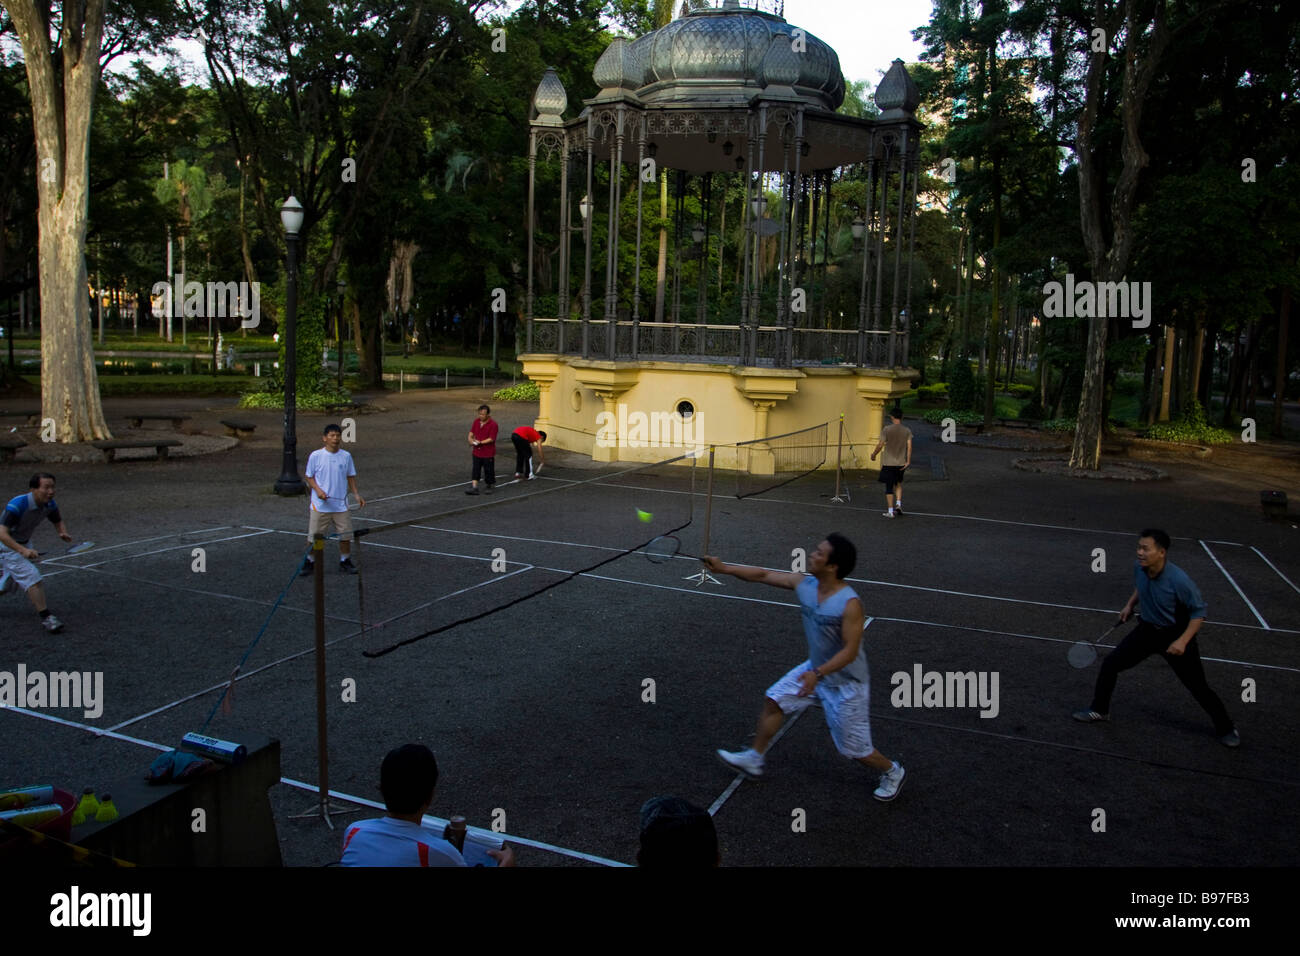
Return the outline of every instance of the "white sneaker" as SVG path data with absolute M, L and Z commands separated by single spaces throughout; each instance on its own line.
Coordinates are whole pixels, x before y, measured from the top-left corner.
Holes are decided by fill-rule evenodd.
M 724 764 L 752 779 L 756 779 L 763 774 L 765 762 L 764 756 L 753 749 L 749 748 L 743 751 L 731 752 L 720 749 L 714 752 Z
M 900 765 L 895 763 L 894 767 L 881 775 L 879 785 L 873 793 L 874 798 L 881 801 L 889 801 L 895 798 L 901 789 L 905 776 L 905 769 Z
M 58 618 L 51 614 L 41 620 L 43 628 L 50 633 L 57 633 L 61 631 L 64 625 Z
M 895 518 L 895 512 L 891 510 L 886 510 L 888 511 L 882 513 L 882 516 L 889 518 Z

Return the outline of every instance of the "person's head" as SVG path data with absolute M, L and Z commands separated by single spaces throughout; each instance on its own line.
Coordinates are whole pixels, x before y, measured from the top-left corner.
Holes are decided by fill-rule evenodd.
M 1158 570 L 1163 566 L 1167 552 L 1171 545 L 1171 540 L 1167 533 L 1161 529 L 1155 528 L 1148 528 L 1140 532 L 1137 553 L 1137 559 L 1140 566 L 1144 568 L 1154 568 Z
M 331 423 L 325 426 L 323 433 L 323 440 L 325 448 L 332 452 L 337 450 L 340 444 L 342 431 L 340 425 Z
M 545 442 L 547 437 L 547 432 L 538 430 L 538 433 L 540 437 L 539 443 Z
M 433 754 L 426 746 L 419 744 L 406 744 L 389 752 L 382 762 L 380 788 L 389 813 L 407 815 L 422 812 L 432 801 L 438 778 L 438 768 Z
M 810 555 L 808 567 L 811 574 L 819 575 L 824 571 L 832 573 L 836 579 L 843 579 L 853 572 L 856 564 L 856 547 L 842 534 L 836 532 L 828 535 Z
M 29 488 L 37 505 L 46 505 L 53 499 L 55 490 L 55 477 L 48 473 L 36 473 L 29 480 Z
M 711 817 L 708 812 L 680 798 L 672 796 L 661 796 L 647 800 L 640 810 L 641 832 L 637 861 L 639 866 L 650 868 L 699 868 L 716 867 L 721 863 L 716 831 Z
M 490 417 L 490 409 L 488 405 L 484 404 L 479 406 L 477 410 L 479 420 L 486 422 Z
M 890 417 L 894 423 L 899 423 L 902 421 L 903 415 L 901 406 L 896 406 L 890 410 Z

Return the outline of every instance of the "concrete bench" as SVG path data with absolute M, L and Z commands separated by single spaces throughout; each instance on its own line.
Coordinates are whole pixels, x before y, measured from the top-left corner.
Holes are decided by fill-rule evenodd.
M 1003 427 L 1016 428 L 1032 429 L 1036 430 L 1039 426 L 1038 422 L 1033 420 L 1013 418 L 997 418 L 999 425 Z
M 186 415 L 155 414 L 151 415 L 128 415 L 124 417 L 131 422 L 133 427 L 138 428 L 142 428 L 145 421 L 169 421 L 175 429 L 179 430 L 185 422 L 189 421 L 191 417 Z
M 110 794 L 120 816 L 106 823 L 91 822 L 73 829 L 72 842 L 91 850 L 144 866 L 281 866 L 283 862 L 267 791 L 280 781 L 280 743 L 272 738 L 223 730 L 220 736 L 244 744 L 249 754 L 239 765 L 216 764 L 218 769 L 185 782 L 154 785 L 144 782 L 144 771 L 156 755 L 151 751 L 135 751 L 141 762 L 140 771 L 96 790 Z M 194 832 L 195 810 L 203 810 L 205 832 Z
M 0 462 L 9 462 L 13 461 L 18 450 L 24 447 L 28 444 L 20 439 L 0 439 Z
M 1273 518 L 1285 518 L 1288 510 L 1288 499 L 1285 492 L 1273 490 L 1261 490 L 1260 495 L 1262 508 L 1266 517 Z
M 222 420 L 221 424 L 225 426 L 228 434 L 240 438 L 245 438 L 252 437 L 256 427 L 255 423 L 231 420 Z
M 104 453 L 108 462 L 115 461 L 116 452 L 123 449 L 155 448 L 155 459 L 164 459 L 168 457 L 168 448 L 181 446 L 182 442 L 175 439 L 159 439 L 147 440 L 98 440 L 90 443 Z

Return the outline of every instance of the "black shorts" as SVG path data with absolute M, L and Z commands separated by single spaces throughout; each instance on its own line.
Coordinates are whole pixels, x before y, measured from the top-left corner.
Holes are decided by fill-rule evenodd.
M 906 466 L 882 466 L 878 480 L 887 487 L 891 488 L 896 485 L 902 483 Z

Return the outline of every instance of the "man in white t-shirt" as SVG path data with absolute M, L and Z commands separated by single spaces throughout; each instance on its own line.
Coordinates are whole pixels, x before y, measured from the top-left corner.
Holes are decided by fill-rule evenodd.
M 352 525 L 347 504 L 348 491 L 356 496 L 359 508 L 366 505 L 357 488 L 355 465 L 349 452 L 340 449 L 341 429 L 338 424 L 328 424 L 323 431 L 323 448 L 315 450 L 309 457 L 306 470 L 306 483 L 311 488 L 308 537 L 309 543 L 314 542 L 315 535 L 336 532 L 340 535 L 340 573 L 357 573 L 350 557 Z M 314 561 L 308 557 L 300 574 L 305 577 L 314 573 Z
M 461 852 L 439 834 L 422 826 L 421 821 L 432 802 L 438 776 L 436 760 L 428 747 L 416 744 L 408 744 L 389 752 L 382 763 L 380 787 L 388 813 L 385 817 L 360 821 L 347 828 L 341 862 L 342 866 L 433 867 L 467 865 Z M 507 845 L 500 850 L 486 851 L 502 866 L 514 866 L 513 850 Z

